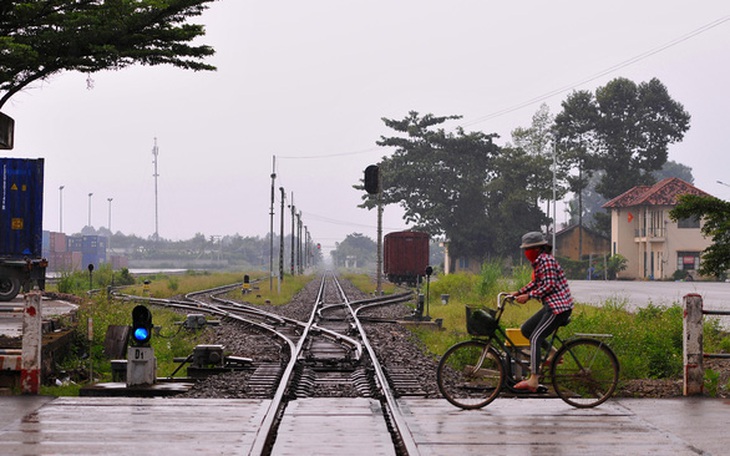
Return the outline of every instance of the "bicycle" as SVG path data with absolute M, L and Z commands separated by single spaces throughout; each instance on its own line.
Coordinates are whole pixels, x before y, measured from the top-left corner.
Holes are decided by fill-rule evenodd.
M 467 330 L 473 339 L 460 342 L 450 347 L 440 359 L 437 371 L 437 381 L 440 392 L 451 404 L 464 409 L 476 409 L 488 405 L 504 391 L 524 396 L 545 396 L 549 390 L 541 384 L 536 394 L 514 389 L 514 385 L 522 379 L 522 372 L 529 373 L 529 352 L 513 340 L 499 324 L 507 303 L 515 300 L 509 293 L 500 293 L 497 298 L 497 309 L 476 309 L 466 306 Z M 564 340 L 558 336 L 558 327 L 549 339 L 550 346 L 558 349 L 550 360 L 550 350 L 546 350 L 541 362 L 542 369 L 549 367 L 549 375 L 555 394 L 568 404 L 580 408 L 596 407 L 606 401 L 615 391 L 619 376 L 619 363 L 617 357 L 604 340 L 613 336 L 608 334 L 576 334 Z

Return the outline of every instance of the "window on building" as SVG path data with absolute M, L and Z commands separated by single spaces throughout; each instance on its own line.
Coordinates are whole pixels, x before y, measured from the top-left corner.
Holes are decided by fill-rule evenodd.
M 459 257 L 458 261 L 459 265 L 459 269 L 469 269 L 469 259 L 464 257 Z
M 693 216 L 691 217 L 690 217 L 678 220 L 678 228 L 700 228 L 700 221 L 698 217 Z
M 677 270 L 695 270 L 699 269 L 700 257 L 700 252 L 683 252 L 679 251 L 677 255 Z
M 651 236 L 656 237 L 664 237 L 664 211 L 662 210 L 650 211 L 649 228 L 649 232 Z

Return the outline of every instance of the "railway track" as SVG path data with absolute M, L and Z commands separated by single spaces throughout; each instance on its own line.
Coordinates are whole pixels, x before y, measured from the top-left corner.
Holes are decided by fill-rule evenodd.
M 189 294 L 182 300 L 143 299 L 149 303 L 176 308 L 184 311 L 203 312 L 233 321 L 268 338 L 270 344 L 278 346 L 278 359 L 255 360 L 247 374 L 246 386 L 252 395 L 271 398 L 271 402 L 250 454 L 269 454 L 276 443 L 278 425 L 286 413 L 289 402 L 302 398 L 327 397 L 364 397 L 379 401 L 385 421 L 391 434 L 396 454 L 417 454 L 414 443 L 407 432 L 395 400 L 397 396 L 423 394 L 416 376 L 407 369 L 387 369 L 382 366 L 364 328 L 364 322 L 389 321 L 380 317 L 373 317 L 373 310 L 411 300 L 413 293 L 351 301 L 335 274 L 328 273 L 321 277 L 316 295 L 310 304 L 310 310 L 306 318 L 291 318 L 224 297 L 229 291 L 238 288 L 240 284 Z M 139 300 L 139 297 L 118 295 L 119 298 Z

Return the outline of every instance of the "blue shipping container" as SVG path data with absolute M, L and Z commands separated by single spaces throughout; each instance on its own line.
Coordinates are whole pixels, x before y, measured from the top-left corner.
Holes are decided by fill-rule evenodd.
M 82 245 L 81 249 L 82 253 L 86 254 L 90 254 L 105 255 L 107 246 L 107 238 L 102 236 L 94 235 L 84 235 L 82 238 Z
M 28 159 L 0 158 L 0 177 L 2 184 L 0 191 L 0 256 L 4 258 L 40 258 L 42 254 L 43 177 L 44 159 Z

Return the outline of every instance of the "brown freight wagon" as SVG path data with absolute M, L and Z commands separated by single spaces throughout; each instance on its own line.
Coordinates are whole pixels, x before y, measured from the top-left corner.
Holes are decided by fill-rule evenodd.
M 429 263 L 429 234 L 422 232 L 410 231 L 388 233 L 384 238 L 384 274 L 389 281 L 398 284 L 405 283 L 411 286 L 415 286 L 421 277 L 425 276 L 425 270 Z

